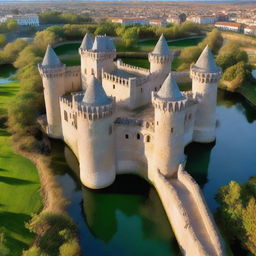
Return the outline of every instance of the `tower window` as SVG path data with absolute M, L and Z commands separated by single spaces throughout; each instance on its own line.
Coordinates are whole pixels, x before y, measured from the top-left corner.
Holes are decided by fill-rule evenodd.
M 140 135 L 141 134 L 137 133 L 137 140 L 140 140 Z
M 113 89 L 115 89 L 115 84 L 113 84 Z
M 109 135 L 113 134 L 112 133 L 112 126 L 109 126 Z
M 143 88 L 141 88 L 141 94 L 143 92 Z
M 157 120 L 156 124 L 159 125 L 159 122 Z
M 125 139 L 129 139 L 129 135 L 127 134 L 125 134 Z
M 155 87 L 154 90 L 157 91 L 157 87 Z
M 172 134 L 174 132 L 174 128 L 172 126 L 171 131 Z
M 150 142 L 150 137 L 151 136 L 147 135 L 146 140 L 146 142 Z
M 67 121 L 68 121 L 68 116 L 67 111 L 64 110 L 64 120 Z
M 85 67 L 84 72 L 86 75 L 87 73 L 87 69 Z

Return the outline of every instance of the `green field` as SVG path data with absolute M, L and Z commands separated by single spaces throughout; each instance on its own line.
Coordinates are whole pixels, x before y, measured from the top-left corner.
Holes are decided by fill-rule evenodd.
M 5 234 L 7 248 L 8 246 L 10 256 L 20 255 L 22 250 L 28 248 L 32 242 L 34 237 L 25 227 L 25 223 L 30 219 L 31 214 L 38 212 L 42 206 L 42 203 L 39 191 L 40 185 L 37 169 L 35 167 L 30 161 L 23 157 L 14 153 L 11 146 L 10 135 L 4 126 L 0 124 L 0 232 Z M 0 84 L 0 116 L 6 114 L 6 108 L 19 89 L 19 82 L 13 82 L 3 85 Z

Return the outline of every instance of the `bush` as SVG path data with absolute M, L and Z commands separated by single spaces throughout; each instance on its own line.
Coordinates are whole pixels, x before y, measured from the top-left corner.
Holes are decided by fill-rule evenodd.
M 46 30 L 38 32 L 37 32 L 34 38 L 33 43 L 35 46 L 43 51 L 47 48 L 48 44 L 53 45 L 59 41 L 59 40 L 56 35 L 53 32 Z
M 185 63 L 189 63 L 189 64 L 196 61 L 200 55 L 202 50 L 201 49 L 200 47 L 196 46 L 191 46 L 193 47 L 188 47 L 184 48 L 181 52 L 180 57 Z
M 76 242 L 78 241 L 74 239 L 70 241 L 66 243 L 64 243 L 61 247 L 60 245 L 59 253 L 60 251 L 60 256 L 76 256 L 80 255 L 80 247 L 78 242 Z
M 213 29 L 212 31 L 207 34 L 207 36 L 199 45 L 200 48 L 203 49 L 208 45 L 210 49 L 211 49 L 214 54 L 218 53 L 218 52 L 221 47 L 223 43 L 223 38 L 220 31 L 217 29 Z
M 256 255 L 256 204 L 255 200 L 256 196 L 256 177 L 254 177 L 249 179 L 247 183 L 241 185 L 234 181 L 232 181 L 227 185 L 220 188 L 216 197 L 217 201 L 221 204 L 217 210 L 216 218 L 222 229 L 225 235 L 231 243 L 239 241 L 243 247 L 249 251 L 252 255 Z
M 61 214 L 56 214 L 43 212 L 41 214 L 33 216 L 31 221 L 27 225 L 30 231 L 36 233 L 41 238 L 36 242 L 36 246 L 40 249 L 40 252 L 50 255 L 54 256 L 61 255 L 79 255 L 79 245 L 76 239 L 77 228 L 70 218 L 68 216 Z M 71 248 L 75 250 L 76 254 L 63 254 L 65 250 L 69 250 L 69 253 L 71 252 Z

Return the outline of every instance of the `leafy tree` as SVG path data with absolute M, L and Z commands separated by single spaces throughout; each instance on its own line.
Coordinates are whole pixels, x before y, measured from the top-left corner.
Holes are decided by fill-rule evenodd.
M 6 36 L 4 34 L 0 34 L 0 47 L 1 47 L 5 44 L 6 40 Z
M 212 51 L 212 52 L 216 54 L 219 50 L 221 47 L 223 43 L 223 38 L 220 31 L 217 29 L 213 29 L 212 31 L 207 34 L 207 36 L 199 45 L 202 49 L 205 48 L 205 47 L 207 44 Z
M 33 41 L 34 45 L 42 50 L 44 50 L 46 49 L 48 44 L 54 45 L 54 44 L 58 42 L 59 39 L 57 37 L 53 32 L 46 30 L 38 32 L 37 32 L 35 36 Z
M 248 183 L 241 185 L 234 181 L 232 181 L 227 185 L 220 188 L 216 197 L 217 201 L 221 204 L 217 210 L 216 218 L 226 236 L 230 242 L 239 241 L 243 247 L 249 251 L 252 255 L 256 255 L 256 232 L 255 234 L 256 226 L 256 204 L 255 200 L 256 196 L 256 178 L 254 177 L 249 179 Z
M 29 44 L 25 41 L 20 39 L 17 39 L 17 40 L 11 43 L 8 43 L 0 53 L 0 64 L 12 64 L 16 59 L 20 51 L 21 51 Z
M 136 27 L 133 27 L 126 29 L 122 36 L 121 37 L 122 40 L 126 47 L 130 47 L 136 44 L 136 43 L 138 39 L 138 32 Z
M 180 56 L 180 57 L 183 61 L 187 63 L 191 63 L 196 61 L 200 55 L 202 50 L 201 49 L 200 47 L 196 46 L 190 46 L 192 47 L 187 47 L 182 50 Z
M 7 21 L 6 26 L 9 31 L 11 31 L 16 30 L 18 26 L 16 21 L 12 19 L 11 19 Z

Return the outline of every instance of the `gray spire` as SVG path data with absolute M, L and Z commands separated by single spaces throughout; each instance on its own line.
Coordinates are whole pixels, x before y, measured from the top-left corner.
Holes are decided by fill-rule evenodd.
M 152 53 L 158 55 L 166 56 L 170 56 L 172 55 L 170 51 L 167 43 L 165 38 L 162 33 Z
M 94 51 L 102 52 L 111 51 L 116 51 L 116 49 L 113 43 L 112 39 L 108 38 L 110 37 L 104 36 L 96 36 L 93 44 L 92 49 Z
M 42 62 L 42 66 L 54 67 L 58 67 L 63 65 L 62 64 L 58 57 L 50 45 L 48 45 L 44 58 Z
M 106 37 L 107 39 L 107 49 L 110 51 L 116 51 L 116 47 L 115 46 L 112 39 L 110 37 Z
M 196 63 L 195 66 L 203 71 L 212 73 L 215 72 L 219 72 L 220 70 L 220 69 L 216 64 L 212 53 L 210 49 L 207 45 L 201 54 Z
M 174 77 L 170 72 L 169 74 L 165 80 L 157 94 L 158 97 L 164 100 L 173 101 L 177 101 L 184 100 L 185 98 L 181 93 Z
M 93 44 L 93 40 L 91 36 L 87 33 L 85 34 L 87 35 L 85 35 L 81 44 L 80 48 L 84 50 L 88 50 L 92 48 Z
M 85 104 L 91 106 L 100 106 L 110 104 L 112 100 L 108 97 L 107 96 L 99 80 L 93 76 L 89 79 L 87 88 L 82 101 Z

